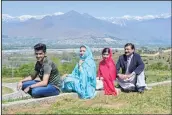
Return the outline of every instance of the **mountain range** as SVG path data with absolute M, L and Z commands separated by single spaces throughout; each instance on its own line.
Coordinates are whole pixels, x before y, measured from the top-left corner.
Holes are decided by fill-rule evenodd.
M 132 42 L 138 45 L 165 45 L 170 44 L 171 36 L 171 16 L 167 15 L 161 15 L 154 18 L 150 16 L 144 17 L 144 19 L 139 17 L 132 17 L 126 16 L 122 18 L 108 18 L 94 17 L 86 13 L 82 14 L 72 10 L 66 13 L 56 13 L 53 15 L 43 15 L 39 17 L 30 16 L 30 18 L 21 18 L 23 17 L 18 18 L 7 15 L 3 15 L 2 20 L 2 29 L 3 39 L 18 37 L 23 38 L 21 39 L 27 38 L 27 40 L 30 38 L 38 38 L 46 40 L 51 40 L 57 43 L 66 44 L 82 44 L 84 43 L 89 44 L 100 45 L 107 44 L 122 45 L 127 42 Z

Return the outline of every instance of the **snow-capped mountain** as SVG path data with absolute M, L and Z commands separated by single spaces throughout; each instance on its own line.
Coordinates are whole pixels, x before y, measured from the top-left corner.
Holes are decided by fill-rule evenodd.
M 155 15 L 151 15 L 139 16 L 135 16 L 125 15 L 121 17 L 96 17 L 99 19 L 108 21 L 114 24 L 120 25 L 121 26 L 125 26 L 129 24 L 134 22 L 138 22 L 147 20 L 158 19 L 166 19 L 172 16 L 171 15 L 170 13 L 163 13 L 165 14 Z
M 58 13 L 50 15 L 44 15 L 34 16 L 26 15 L 17 17 L 13 17 L 9 15 L 3 15 L 2 32 L 3 35 L 12 36 L 11 38 L 17 37 L 21 36 L 22 38 L 26 37 L 27 38 L 33 37 L 38 38 L 51 39 L 60 41 L 71 44 L 82 43 L 93 43 L 99 44 L 107 42 L 113 44 L 123 44 L 127 42 L 131 42 L 136 43 L 136 42 L 142 45 L 145 44 L 169 44 L 171 39 L 171 15 L 167 15 L 147 16 L 137 17 L 131 16 L 127 16 L 112 18 L 96 18 L 90 15 L 85 13 L 81 14 L 75 11 L 70 11 L 66 13 Z M 10 23 L 8 22 L 19 21 L 16 23 Z M 122 25 L 128 25 L 126 26 L 120 26 Z
M 61 12 L 57 12 L 53 14 L 39 15 L 24 15 L 13 17 L 15 16 L 11 16 L 8 14 L 2 14 L 2 21 L 5 22 L 21 21 L 22 22 L 26 21 L 32 18 L 35 19 L 41 19 L 47 16 L 55 16 L 65 14 Z
M 95 18 L 111 22 L 111 23 L 123 26 L 127 26 L 125 25 L 128 24 L 132 22 L 142 21 L 156 19 L 162 19 L 160 18 L 165 19 L 171 17 L 171 14 L 169 13 L 163 13 L 165 14 L 155 15 L 151 15 L 139 16 L 135 16 L 125 15 L 121 17 L 95 17 Z M 26 21 L 32 18 L 35 19 L 41 19 L 47 16 L 53 16 L 65 14 L 62 12 L 57 12 L 53 14 L 37 15 L 24 15 L 13 17 L 15 16 L 11 16 L 8 14 L 2 14 L 2 21 L 4 22 L 19 21 Z M 89 15 L 85 13 L 84 13 L 84 15 Z

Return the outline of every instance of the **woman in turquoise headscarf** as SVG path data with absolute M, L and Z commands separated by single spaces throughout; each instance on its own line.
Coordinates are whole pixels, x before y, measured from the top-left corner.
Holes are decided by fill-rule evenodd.
M 92 53 L 89 47 L 85 45 L 84 45 L 80 47 L 80 58 L 79 63 L 77 63 L 73 71 L 72 70 L 72 74 L 64 75 L 65 78 L 64 79 L 62 85 L 62 91 L 71 92 L 76 92 L 80 98 L 85 99 L 87 99 L 94 98 L 94 97 L 96 94 L 95 90 L 96 86 L 96 65 L 93 58 Z

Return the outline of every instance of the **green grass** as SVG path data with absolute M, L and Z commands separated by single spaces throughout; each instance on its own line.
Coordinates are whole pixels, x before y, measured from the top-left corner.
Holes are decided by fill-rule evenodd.
M 117 97 L 115 97 L 109 96 L 107 99 L 107 96 L 101 95 L 99 95 L 95 98 L 91 100 L 86 101 L 82 100 L 75 100 L 71 98 L 64 99 L 64 101 L 58 102 L 52 105 L 50 109 L 51 110 L 46 111 L 46 114 L 55 114 L 59 113 L 60 114 L 64 113 L 65 114 L 70 113 L 68 114 L 74 113 L 78 113 L 76 114 L 83 113 L 90 113 L 94 114 L 97 113 L 101 114 L 110 113 L 120 114 L 121 113 L 125 114 L 130 113 L 132 114 L 133 113 L 139 114 L 140 113 L 144 114 L 149 113 L 170 113 L 171 103 L 171 95 L 170 86 L 157 86 L 159 87 L 155 87 L 153 90 L 145 92 L 144 94 L 132 93 L 127 94 L 125 93 L 121 93 L 121 95 Z M 166 92 L 167 93 L 162 93 L 162 92 Z
M 20 109 L 12 110 L 14 111 L 7 110 L 2 113 L 6 113 L 17 114 L 27 114 L 31 113 L 40 114 L 88 114 L 86 113 L 95 114 L 163 114 L 170 114 L 171 112 L 171 85 L 164 85 L 160 86 L 153 87 L 153 89 L 148 91 L 146 91 L 142 94 L 136 93 L 122 93 L 118 96 L 117 97 L 113 96 L 106 96 L 102 93 L 97 95 L 94 99 L 87 100 L 83 100 L 76 98 L 70 97 L 70 96 L 57 99 L 55 103 L 50 105 L 44 104 L 34 107 L 28 107 Z
M 146 79 L 146 83 L 151 83 L 164 81 L 169 80 L 171 80 L 171 71 L 165 70 L 166 71 L 155 70 L 157 71 L 150 70 L 149 71 L 145 71 L 145 75 L 147 78 Z
M 14 78 L 8 77 L 2 77 L 2 82 L 5 83 L 11 83 L 18 82 L 24 78 L 21 77 L 12 77 Z
M 2 95 L 8 94 L 13 92 L 13 90 L 9 88 L 2 86 Z

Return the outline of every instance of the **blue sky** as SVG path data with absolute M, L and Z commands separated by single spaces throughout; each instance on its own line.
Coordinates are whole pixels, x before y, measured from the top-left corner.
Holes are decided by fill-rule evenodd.
M 156 15 L 164 13 L 170 13 L 171 11 L 171 2 L 169 1 L 2 1 L 2 13 L 4 14 L 8 14 L 12 16 L 31 15 L 35 15 L 52 14 L 56 12 L 61 12 L 65 13 L 71 10 L 74 10 L 80 13 L 87 13 L 93 16 L 98 17 L 118 17 L 126 15 L 138 16 L 149 15 Z

